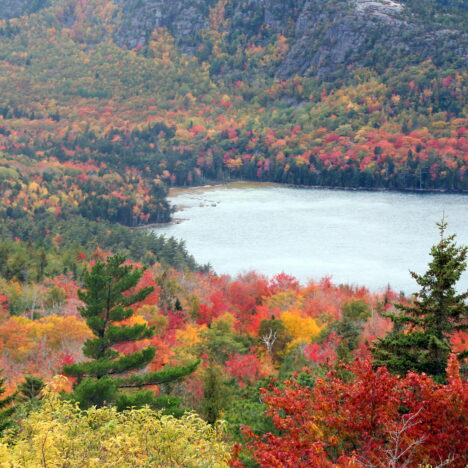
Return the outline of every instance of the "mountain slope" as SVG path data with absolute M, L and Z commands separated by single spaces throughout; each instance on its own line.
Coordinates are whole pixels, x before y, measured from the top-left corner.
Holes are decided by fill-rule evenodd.
M 275 72 L 282 78 L 300 75 L 332 78 L 350 67 L 370 66 L 381 72 L 398 60 L 405 64 L 414 64 L 430 59 L 440 65 L 444 63 L 466 63 L 468 52 L 467 9 L 465 2 L 454 0 L 332 0 L 251 0 L 240 2 L 228 0 L 175 0 L 168 2 L 161 0 L 113 0 L 122 12 L 115 19 L 116 26 L 115 39 L 120 46 L 134 48 L 147 43 L 153 31 L 161 27 L 167 28 L 183 53 L 195 54 L 206 39 L 205 31 L 210 28 L 210 13 L 215 5 L 221 13 L 222 27 L 229 35 L 228 40 L 231 51 L 240 44 L 259 40 L 265 44 L 276 32 L 283 35 L 289 40 L 289 50 Z M 0 0 L 0 18 L 10 18 L 33 13 L 47 6 L 51 0 Z
M 171 211 L 165 199 L 168 184 L 186 185 L 239 178 L 318 186 L 468 191 L 467 165 L 466 72 L 461 55 L 464 51 L 462 25 L 467 15 L 461 4 L 441 4 L 432 0 L 418 3 L 328 1 L 306 0 L 285 2 L 252 0 L 240 3 L 226 0 L 189 3 L 177 0 L 164 9 L 162 2 L 151 2 L 154 17 L 143 8 L 151 3 L 144 0 L 117 5 L 107 0 L 55 0 L 33 14 L 0 22 L 0 215 L 15 219 L 49 213 L 64 217 L 77 214 L 93 220 L 106 220 L 131 225 L 169 221 Z M 453 35 L 456 46 L 446 38 L 431 49 L 425 40 Z M 417 30 L 421 41 L 411 40 L 411 50 L 402 45 Z M 138 42 L 132 49 L 121 45 L 133 37 Z M 148 33 L 160 11 L 159 28 Z M 11 2 L 21 14 L 21 2 Z M 412 33 L 406 37 L 400 32 L 403 27 Z M 139 17 L 146 17 L 149 23 L 141 24 Z
M 35 13 L 49 4 L 50 0 L 0 0 L 0 19 L 9 19 L 31 14 Z
M 279 77 L 286 78 L 296 74 L 329 77 L 349 66 L 378 66 L 380 71 L 398 58 L 406 63 L 416 63 L 429 59 L 443 62 L 456 60 L 465 61 L 468 54 L 468 34 L 466 30 L 466 8 L 462 2 L 441 2 L 426 0 L 420 2 L 385 0 L 336 0 L 332 1 L 314 0 L 250 0 L 243 2 L 224 1 L 217 4 L 222 7 L 230 47 L 246 38 L 251 41 L 262 35 L 265 43 L 274 31 L 286 36 L 290 42 L 290 49 L 276 71 Z M 146 43 L 153 29 L 163 26 L 167 27 L 183 52 L 192 52 L 203 43 L 202 30 L 209 25 L 209 9 L 216 2 L 205 0 L 192 1 L 182 0 L 174 1 L 167 5 L 164 1 L 116 0 L 123 8 L 122 20 L 116 34 L 117 42 L 130 48 Z

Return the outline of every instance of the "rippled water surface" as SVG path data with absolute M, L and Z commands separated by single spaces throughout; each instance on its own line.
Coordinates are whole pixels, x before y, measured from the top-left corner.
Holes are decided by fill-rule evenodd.
M 200 263 L 210 263 L 218 273 L 236 274 L 252 269 L 271 276 L 283 271 L 294 275 L 303 282 L 331 275 L 335 283 L 351 283 L 365 286 L 377 291 L 389 284 L 398 291 L 412 292 L 418 289 L 407 271 L 411 269 L 419 273 L 426 271 L 430 247 L 439 240 L 435 223 L 445 214 L 449 224 L 449 232 L 457 234 L 458 243 L 468 244 L 468 196 L 452 194 L 426 194 L 299 189 L 273 186 L 255 187 L 226 187 L 180 193 L 172 198 L 172 203 L 184 209 L 176 213 L 180 223 L 157 228 L 157 232 L 185 240 L 188 249 Z M 459 288 L 468 288 L 468 275 L 464 274 Z

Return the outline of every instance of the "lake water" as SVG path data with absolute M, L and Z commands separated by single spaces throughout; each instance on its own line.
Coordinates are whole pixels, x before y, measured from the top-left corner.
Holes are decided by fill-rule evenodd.
M 366 286 L 372 290 L 381 290 L 388 284 L 397 291 L 409 293 L 419 290 L 408 272 L 409 268 L 420 273 L 426 272 L 430 247 L 438 242 L 439 234 L 435 223 L 441 219 L 443 212 L 448 222 L 448 233 L 457 233 L 457 244 L 468 244 L 468 195 L 448 194 L 348 191 L 267 186 L 254 187 L 248 185 L 216 187 L 204 190 L 200 189 L 180 193 L 171 198 L 171 203 L 184 208 L 175 215 L 182 222 L 154 229 L 159 233 L 185 240 L 188 249 L 199 263 L 210 263 L 216 272 L 235 275 L 252 269 L 270 276 L 283 271 L 296 277 L 304 283 L 309 279 L 317 280 L 329 274 L 335 283 L 347 283 Z M 459 290 L 468 289 L 468 276 L 466 272 L 459 284 Z

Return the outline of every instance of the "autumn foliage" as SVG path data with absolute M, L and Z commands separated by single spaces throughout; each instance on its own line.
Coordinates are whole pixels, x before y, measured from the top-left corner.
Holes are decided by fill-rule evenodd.
M 292 23 L 283 31 L 255 25 L 255 13 L 246 25 L 234 24 L 232 12 L 266 2 L 206 1 L 206 27 L 184 52 L 167 28 L 158 28 L 134 48 L 119 47 L 114 38 L 121 2 L 106 0 L 30 2 L 36 14 L 0 21 L 0 364 L 5 382 L 6 413 L 14 430 L 0 439 L 0 464 L 36 466 L 40 457 L 43 465 L 106 466 L 149 464 L 156 466 L 227 466 L 230 442 L 239 442 L 231 464 L 240 467 L 244 458 L 265 467 L 383 467 L 466 465 L 467 364 L 450 357 L 446 383 L 436 383 L 425 374 L 394 375 L 370 360 L 372 343 L 390 332 L 396 301 L 411 308 L 411 300 L 390 290 L 371 292 L 364 287 L 334 284 L 331 278 L 315 279 L 303 284 L 284 272 L 270 279 L 253 271 L 231 278 L 196 264 L 181 241 L 143 234 L 132 228 L 170 221 L 173 210 L 167 201 L 168 187 L 198 185 L 240 179 L 310 186 L 376 189 L 467 191 L 468 133 L 465 102 L 467 73 L 453 56 L 404 61 L 383 67 L 350 67 L 328 81 L 310 76 L 287 76 L 276 73 L 289 51 L 294 28 Z M 88 270 L 111 255 L 124 250 L 131 268 L 149 264 L 135 288 L 149 291 L 132 304 L 127 317 L 114 327 L 152 330 L 139 341 L 117 340 L 111 354 L 124 362 L 135 353 L 155 348 L 142 365 L 150 374 L 200 361 L 198 369 L 184 380 L 149 389 L 155 396 L 169 395 L 213 421 L 225 418 L 229 439 L 191 413 L 177 420 L 146 409 L 118 413 L 110 407 L 82 410 L 47 390 L 30 401 L 14 401 L 27 373 L 51 383 L 61 368 L 89 367 L 82 349 L 92 332 L 78 312 L 84 305 L 78 293 Z M 443 339 L 446 353 L 466 353 L 466 333 L 460 329 Z M 430 12 L 431 21 L 446 21 L 448 32 L 453 18 Z M 381 54 L 377 50 L 361 63 L 369 64 Z M 407 2 L 408 10 L 420 5 L 434 2 Z M 77 380 L 63 384 L 67 392 Z
M 111 468 L 117 466 L 201 466 L 207 464 L 214 467 L 226 467 L 229 456 L 229 446 L 223 439 L 223 426 L 212 427 L 195 414 L 187 414 L 178 419 L 147 408 L 118 412 L 111 407 L 82 411 L 71 403 L 61 400 L 54 389 L 60 382 L 56 379 L 46 390 L 43 405 L 40 410 L 32 414 L 23 421 L 22 429 L 16 436 L 10 435 L 0 440 L 0 459 L 3 467 L 18 466 L 29 468 L 38 467 L 38 461 L 47 466 L 59 466 L 65 464 L 72 467 L 102 467 Z
M 427 376 L 410 373 L 404 378 L 393 376 L 384 368 L 374 368 L 369 360 L 357 360 L 345 368 L 346 378 L 333 371 L 310 387 L 301 385 L 296 379 L 285 381 L 283 386 L 272 385 L 263 390 L 263 398 L 268 407 L 267 411 L 280 435 L 268 434 L 258 436 L 246 427 L 245 433 L 250 441 L 250 447 L 260 465 L 266 467 L 322 467 L 331 466 L 355 467 L 374 466 L 378 467 L 399 466 L 437 465 L 444 461 L 450 461 L 450 466 L 464 467 L 467 461 L 466 420 L 468 405 L 468 383 L 460 378 L 458 360 L 452 355 L 447 372 L 449 376 L 447 385 L 437 384 Z
M 447 460 L 454 466 L 464 466 L 467 383 L 460 376 L 460 364 L 452 356 L 447 372 L 447 384 L 435 383 L 430 377 L 413 373 L 400 377 L 391 374 L 383 367 L 375 368 L 370 359 L 370 347 L 373 341 L 389 332 L 391 323 L 382 313 L 394 310 L 394 302 L 407 300 L 387 289 L 375 294 L 362 287 L 335 285 L 329 277 L 303 285 L 289 275 L 281 274 L 271 278 L 252 272 L 234 278 L 207 273 L 174 270 L 156 263 L 144 271 L 136 287 L 149 288 L 150 294 L 131 305 L 134 314 L 120 325 L 154 327 L 154 335 L 137 342 L 120 343 L 114 347 L 121 358 L 153 346 L 157 351 L 145 370 L 158 373 L 168 366 L 186 366 L 198 360 L 202 363 L 193 374 L 163 390 L 180 399 L 183 405 L 204 414 L 209 407 L 211 421 L 226 417 L 234 441 L 243 444 L 232 464 L 239 466 L 246 457 L 252 457 L 265 467 L 338 466 L 347 467 L 392 466 L 393 461 L 436 465 Z M 14 392 L 27 372 L 50 380 L 64 365 L 69 367 L 85 361 L 81 346 L 92 334 L 77 310 L 83 305 L 77 294 L 77 283 L 70 274 L 31 283 L 1 279 L 3 313 L 0 320 L 0 358 L 9 394 Z M 101 250 L 81 259 L 84 268 L 89 269 L 110 255 Z M 459 332 L 452 336 L 453 352 L 465 349 L 466 336 Z M 165 397 L 157 386 L 150 389 L 158 397 Z M 253 428 L 239 430 L 247 423 Z M 68 382 L 67 392 L 75 382 Z
M 463 112 L 464 70 L 440 69 L 429 60 L 415 66 L 390 68 L 383 76 L 367 69 L 350 71 L 349 80 L 328 84 L 310 77 L 273 79 L 273 70 L 288 50 L 288 40 L 283 34 L 272 34 L 265 44 L 265 31 L 253 35 L 235 55 L 231 55 L 223 0 L 212 9 L 212 29 L 205 31 L 199 53 L 192 57 L 180 53 L 168 29 L 156 29 L 146 44 L 129 51 L 118 47 L 111 39 L 118 7 L 108 0 L 69 2 L 61 0 L 44 12 L 0 23 L 0 42 L 5 58 L 0 64 L 0 195 L 0 215 L 16 219 L 50 213 L 62 218 L 76 213 L 93 220 L 108 220 L 131 226 L 170 221 L 171 211 L 166 200 L 167 186 L 203 184 L 214 180 L 245 179 L 303 185 L 373 188 L 466 190 L 467 121 Z M 220 71 L 237 68 L 243 64 L 234 81 Z

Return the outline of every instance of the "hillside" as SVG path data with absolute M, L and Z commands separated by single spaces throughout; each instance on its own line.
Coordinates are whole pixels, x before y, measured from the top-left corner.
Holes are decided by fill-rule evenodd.
M 440 64 L 466 61 L 468 46 L 468 36 L 466 32 L 466 9 L 462 2 L 412 1 L 397 2 L 392 0 L 337 0 L 333 1 L 313 0 L 253 0 L 244 2 L 219 2 L 224 8 L 224 29 L 228 35 L 227 54 L 232 56 L 249 43 L 267 44 L 276 33 L 288 38 L 289 49 L 275 70 L 278 77 L 285 78 L 296 75 L 325 77 L 329 79 L 346 73 L 348 67 L 370 66 L 382 72 L 397 59 L 406 64 L 415 64 L 431 58 Z M 195 2 L 181 1 L 171 2 L 169 8 L 162 2 L 118 0 L 123 13 L 115 35 L 117 43 L 132 48 L 147 42 L 153 29 L 167 27 L 183 52 L 196 53 L 200 46 L 206 46 L 206 30 L 210 24 L 209 9 L 217 2 L 204 0 Z
M 163 27 L 167 28 L 181 51 L 194 55 L 200 47 L 206 45 L 207 32 L 212 25 L 210 13 L 216 4 L 223 8 L 223 28 L 228 34 L 228 54 L 233 55 L 234 50 L 251 42 L 267 43 L 276 34 L 283 34 L 289 40 L 289 50 L 277 68 L 276 75 L 283 78 L 296 75 L 328 77 L 341 73 L 348 67 L 371 66 L 382 71 L 397 59 L 414 64 L 430 59 L 440 65 L 444 63 L 466 64 L 468 49 L 468 34 L 466 30 L 466 7 L 462 1 L 404 0 L 399 2 L 391 0 L 338 0 L 325 2 L 321 0 L 252 0 L 240 3 L 227 1 L 203 0 L 192 1 L 180 0 L 170 2 L 142 0 L 114 0 L 121 10 L 114 20 L 117 26 L 114 36 L 116 43 L 130 49 L 147 43 L 154 30 Z M 50 4 L 49 0 L 37 0 L 33 2 L 16 1 L 0 2 L 2 9 L 1 17 L 5 19 L 34 13 Z
M 468 248 L 450 235 L 443 215 L 427 272 L 410 273 L 421 289 L 409 298 L 390 289 L 370 292 L 369 285 L 335 284 L 329 276 L 303 283 L 285 272 L 268 277 L 252 270 L 230 277 L 198 263 L 181 240 L 158 235 L 148 226 L 171 222 L 174 210 L 168 200 L 169 188 L 243 180 L 350 189 L 458 192 L 436 196 L 466 206 L 468 150 L 467 100 L 468 12 L 464 0 L 0 0 L 0 459 L 2 466 L 53 466 L 88 467 L 153 466 L 301 468 L 312 467 L 467 466 L 466 418 L 468 402 L 466 323 L 468 293 L 458 293 L 457 283 L 466 268 Z M 290 253 L 294 229 L 312 248 L 310 255 L 301 248 L 298 261 L 309 269 L 319 249 L 331 257 L 331 270 L 346 264 L 357 270 L 392 272 L 394 256 L 415 259 L 410 250 L 423 245 L 408 228 L 408 218 L 423 232 L 421 204 L 403 214 L 394 199 L 414 194 L 391 194 L 371 210 L 359 208 L 355 200 L 320 203 L 323 216 L 310 203 L 301 207 L 297 224 L 259 202 L 264 215 L 287 227 L 285 240 L 273 239 Z M 244 223 L 249 236 L 225 224 L 225 245 L 240 237 L 280 271 L 292 264 L 278 258 L 265 233 L 265 222 L 259 230 L 236 214 L 235 228 Z M 350 240 L 351 224 L 365 244 L 342 243 L 349 256 L 335 258 L 330 233 L 344 226 Z M 202 215 L 212 250 L 221 223 Z M 282 204 L 283 213 L 305 201 L 304 190 L 287 189 L 297 196 Z M 304 217 L 328 231 L 313 239 L 305 229 Z M 408 253 L 393 255 L 389 238 L 409 247 Z M 217 201 L 192 200 L 195 207 L 217 209 Z M 430 196 L 416 196 L 419 202 L 437 212 Z M 376 259 L 368 238 L 384 246 Z M 239 247 L 221 256 L 223 261 L 238 257 Z M 242 183 L 244 196 L 251 197 L 250 184 Z M 342 213 L 361 211 L 349 222 Z M 384 217 L 395 219 L 394 225 L 380 222 Z M 240 202 L 242 213 L 255 214 Z M 363 268 L 357 259 L 370 259 Z
M 186 185 L 241 178 L 296 184 L 369 188 L 467 190 L 466 165 L 466 32 L 466 10 L 460 2 L 349 2 L 345 1 L 257 2 L 171 2 L 169 9 L 160 2 L 126 2 L 57 0 L 49 2 L 6 2 L 2 14 L 12 18 L 0 23 L 0 152 L 1 215 L 14 219 L 52 213 L 57 216 L 80 215 L 93 220 L 107 220 L 131 226 L 169 220 L 171 213 L 165 198 L 167 185 Z

